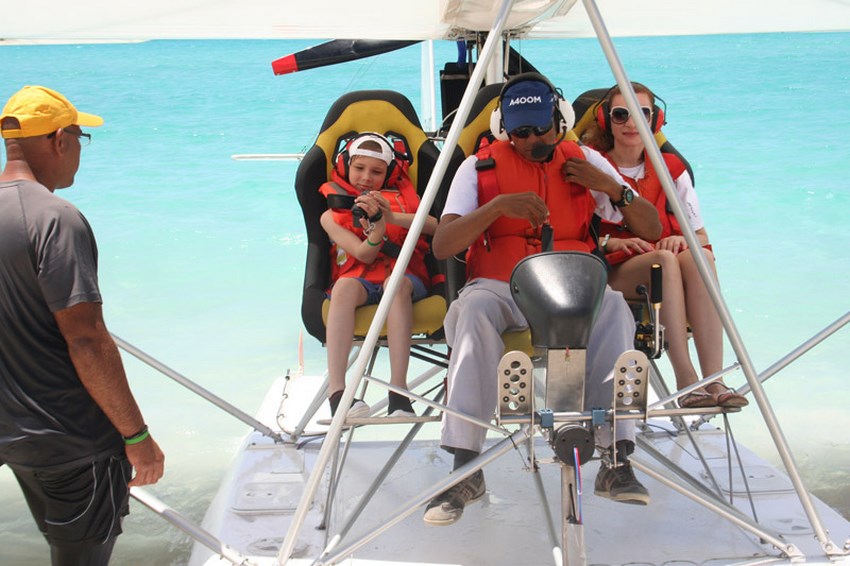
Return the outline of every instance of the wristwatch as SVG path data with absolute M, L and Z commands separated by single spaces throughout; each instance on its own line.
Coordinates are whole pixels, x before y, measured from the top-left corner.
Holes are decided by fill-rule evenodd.
M 633 190 L 629 186 L 622 185 L 623 192 L 621 197 L 619 201 L 613 202 L 616 207 L 623 208 L 631 204 L 633 200 L 635 195 Z

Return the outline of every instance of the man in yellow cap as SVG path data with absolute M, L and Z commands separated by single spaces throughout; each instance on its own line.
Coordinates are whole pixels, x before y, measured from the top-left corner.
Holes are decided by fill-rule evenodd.
M 54 190 L 71 186 L 79 166 L 81 149 L 92 137 L 81 128 L 101 126 L 103 118 L 78 111 L 62 94 L 42 86 L 26 86 L 11 97 L 0 115 L 0 130 L 5 143 L 7 163 L 0 177 L 0 463 L 10 466 L 22 489 L 33 516 L 49 544 L 53 564 L 107 564 L 124 515 L 128 512 L 129 486 L 155 483 L 163 475 L 164 455 L 150 434 L 131 392 L 118 351 L 103 321 L 97 275 L 97 248 L 91 228 L 81 213 L 70 203 L 55 195 Z

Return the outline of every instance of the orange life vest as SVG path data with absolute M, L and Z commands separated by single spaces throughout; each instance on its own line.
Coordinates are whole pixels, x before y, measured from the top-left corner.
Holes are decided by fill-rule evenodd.
M 681 226 L 669 206 L 666 195 L 661 185 L 659 177 L 651 162 L 644 153 L 645 174 L 643 179 L 635 179 L 621 174 L 624 179 L 637 191 L 639 195 L 653 203 L 658 213 L 662 228 L 661 236 L 652 244 L 657 244 L 658 241 L 673 235 L 682 235 Z M 630 231 L 621 223 L 614 223 L 603 220 L 600 226 L 600 236 L 610 235 L 610 237 L 625 239 L 639 237 Z M 686 166 L 679 157 L 671 153 L 661 153 L 672 178 L 677 180 L 686 170 Z M 621 251 L 616 251 L 605 255 L 607 260 L 610 265 L 619 264 L 633 256 Z M 616 166 L 606 153 L 606 157 L 616 168 Z M 709 244 L 706 249 L 711 249 Z
M 560 143 L 549 162 L 532 162 L 521 157 L 507 141 L 497 141 L 477 152 L 478 188 L 479 207 L 499 195 L 534 191 L 544 199 L 550 213 L 549 222 L 553 229 L 553 250 L 559 251 L 570 250 L 590 253 L 597 247 L 589 231 L 596 206 L 595 200 L 587 188 L 564 180 L 562 165 L 570 158 L 585 158 L 581 148 L 573 142 Z M 508 281 L 515 265 L 523 258 L 542 251 L 541 228 L 532 228 L 528 220 L 502 216 L 493 222 L 481 237 L 470 248 L 467 260 L 467 280 L 479 277 Z
M 377 284 L 383 283 L 390 275 L 395 265 L 399 248 L 403 245 L 408 229 L 386 222 L 385 243 L 377 257 L 372 263 L 368 264 L 349 256 L 342 247 L 333 242 L 331 244 L 331 284 L 342 277 L 362 278 Z M 415 213 L 419 204 L 419 198 L 410 180 L 405 175 L 392 190 L 381 188 L 380 193 L 388 201 L 392 212 Z M 429 288 L 431 283 L 425 261 L 425 255 L 430 247 L 424 238 L 420 236 L 405 272 L 416 276 Z M 323 184 L 319 190 L 326 197 L 333 194 L 356 196 L 361 193 L 334 170 L 332 174 L 332 181 Z M 359 223 L 355 223 L 350 209 L 331 209 L 336 223 L 352 232 L 364 241 L 367 237 Z M 390 254 L 390 249 L 396 250 L 394 254 Z

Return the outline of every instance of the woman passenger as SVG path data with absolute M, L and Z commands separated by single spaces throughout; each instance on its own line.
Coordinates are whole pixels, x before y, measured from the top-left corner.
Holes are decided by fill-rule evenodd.
M 688 323 L 692 329 L 702 376 L 707 377 L 722 370 L 723 342 L 722 325 L 677 221 L 666 205 L 666 198 L 652 164 L 646 157 L 645 147 L 618 87 L 614 87 L 604 98 L 597 112 L 597 118 L 582 138 L 584 142 L 602 152 L 641 196 L 655 202 L 664 228 L 661 239 L 652 243 L 635 237 L 622 225 L 603 225 L 600 243 L 612 267 L 609 284 L 630 299 L 637 299 L 636 287 L 641 284 L 649 288 L 650 267 L 654 264 L 661 264 L 664 299 L 660 313 L 668 348 L 668 354 L 679 390 L 700 380 L 690 358 L 688 347 Z M 682 161 L 672 154 L 664 154 L 665 161 L 685 210 L 688 220 L 704 249 L 705 255 L 716 278 L 714 259 L 691 178 Z M 718 380 L 681 397 L 679 403 L 681 407 L 742 407 L 748 405 L 748 400 Z M 654 93 L 640 83 L 632 83 L 645 119 L 658 131 L 664 122 L 663 111 L 656 106 Z

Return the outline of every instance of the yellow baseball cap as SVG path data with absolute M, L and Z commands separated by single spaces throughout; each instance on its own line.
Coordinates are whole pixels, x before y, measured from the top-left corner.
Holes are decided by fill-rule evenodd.
M 78 111 L 63 95 L 51 89 L 41 86 L 33 86 L 27 85 L 13 95 L 6 104 L 0 117 L 0 124 L 3 138 L 25 138 L 49 134 L 61 128 L 76 124 L 80 126 L 95 127 L 103 124 L 103 119 L 99 116 Z M 8 123 L 3 124 L 8 116 L 17 119 L 19 127 L 15 128 L 7 127 Z

